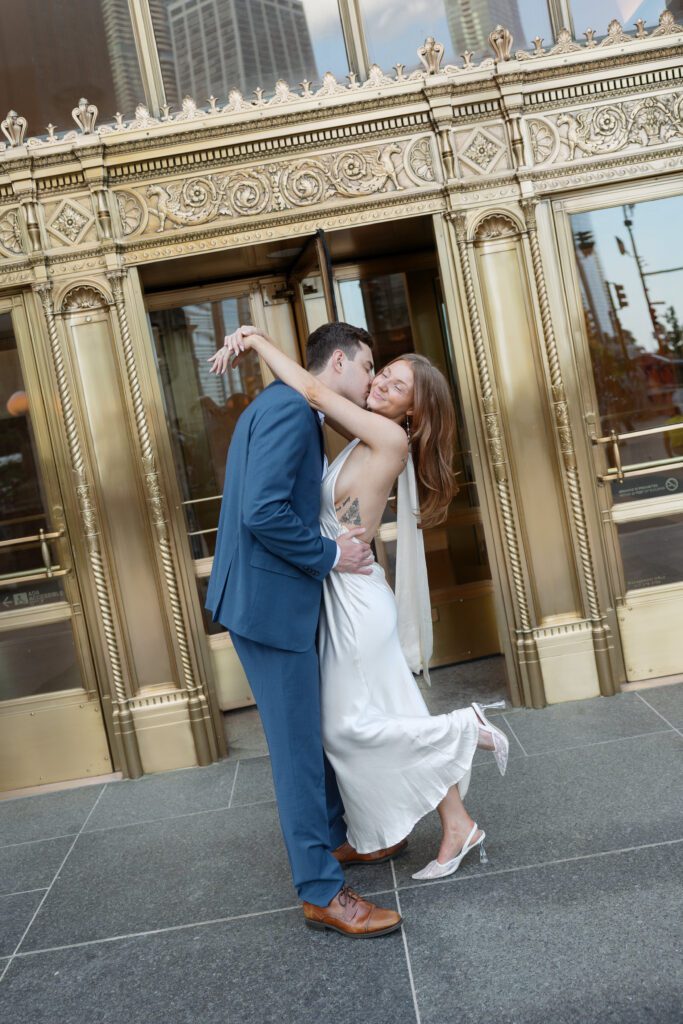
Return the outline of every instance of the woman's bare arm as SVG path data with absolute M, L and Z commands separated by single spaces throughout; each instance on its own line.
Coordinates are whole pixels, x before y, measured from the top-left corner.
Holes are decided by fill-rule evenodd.
M 211 372 L 224 373 L 230 364 L 234 365 L 239 356 L 248 349 L 254 349 L 278 378 L 301 394 L 313 408 L 322 412 L 334 428 L 340 427 L 342 432 L 353 438 L 358 437 L 372 450 L 381 451 L 384 456 L 395 457 L 398 470 L 406 458 L 408 442 L 404 431 L 398 424 L 386 418 L 361 408 L 323 384 L 319 379 L 282 352 L 266 337 L 256 332 L 256 328 L 242 327 L 226 338 L 224 346 L 209 360 L 212 364 Z

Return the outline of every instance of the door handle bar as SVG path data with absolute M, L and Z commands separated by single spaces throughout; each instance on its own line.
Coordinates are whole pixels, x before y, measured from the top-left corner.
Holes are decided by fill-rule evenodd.
M 47 541 L 58 539 L 64 535 L 64 529 L 50 532 L 46 532 L 41 528 L 37 534 L 0 541 L 0 549 L 38 542 L 42 544 Z

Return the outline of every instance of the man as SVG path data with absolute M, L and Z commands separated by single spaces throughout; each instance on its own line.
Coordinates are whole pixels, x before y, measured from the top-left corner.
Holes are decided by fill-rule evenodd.
M 364 530 L 357 526 L 334 541 L 321 536 L 319 524 L 321 482 L 324 460 L 321 419 L 294 390 L 276 380 L 256 398 L 238 420 L 229 451 L 215 555 L 207 596 L 207 609 L 228 629 L 258 706 L 269 748 L 280 821 L 296 887 L 304 906 L 305 921 L 310 927 L 332 929 L 352 937 L 375 937 L 400 928 L 401 916 L 362 899 L 345 885 L 342 864 L 386 860 L 406 844 L 369 855 L 358 855 L 346 841 L 343 807 L 334 775 L 322 749 L 318 661 L 315 643 L 322 595 L 322 581 L 330 571 L 369 574 L 373 555 L 368 545 L 355 538 Z M 307 367 L 336 392 L 364 407 L 374 370 L 370 336 L 363 330 L 339 322 L 316 329 L 307 341 Z M 228 360 L 227 350 L 214 357 L 213 371 L 225 372 Z

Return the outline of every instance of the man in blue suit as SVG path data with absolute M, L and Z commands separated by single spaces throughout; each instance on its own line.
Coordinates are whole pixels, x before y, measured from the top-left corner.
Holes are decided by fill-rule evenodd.
M 329 928 L 353 937 L 373 937 L 399 928 L 401 916 L 362 899 L 345 885 L 342 864 L 391 856 L 394 850 L 361 857 L 346 842 L 343 806 L 331 767 L 324 755 L 321 738 L 318 656 L 315 643 L 322 596 L 322 581 L 330 571 L 369 573 L 373 555 L 368 545 L 354 538 L 363 528 L 354 528 L 334 541 L 320 535 L 319 520 L 324 451 L 321 419 L 300 394 L 276 380 L 250 404 L 238 421 L 229 450 L 214 561 L 207 594 L 207 606 L 216 620 L 228 629 L 256 701 L 268 743 L 281 826 L 297 891 L 303 902 L 306 924 L 318 928 Z M 374 373 L 371 338 L 365 330 L 334 322 L 315 330 L 307 342 L 307 368 L 340 394 L 364 406 Z

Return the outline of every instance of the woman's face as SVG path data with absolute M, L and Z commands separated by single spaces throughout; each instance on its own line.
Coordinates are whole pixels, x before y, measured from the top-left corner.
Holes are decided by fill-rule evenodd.
M 413 370 L 409 362 L 402 360 L 397 360 L 384 367 L 374 378 L 367 401 L 368 410 L 374 412 L 401 423 L 412 413 L 414 382 Z

